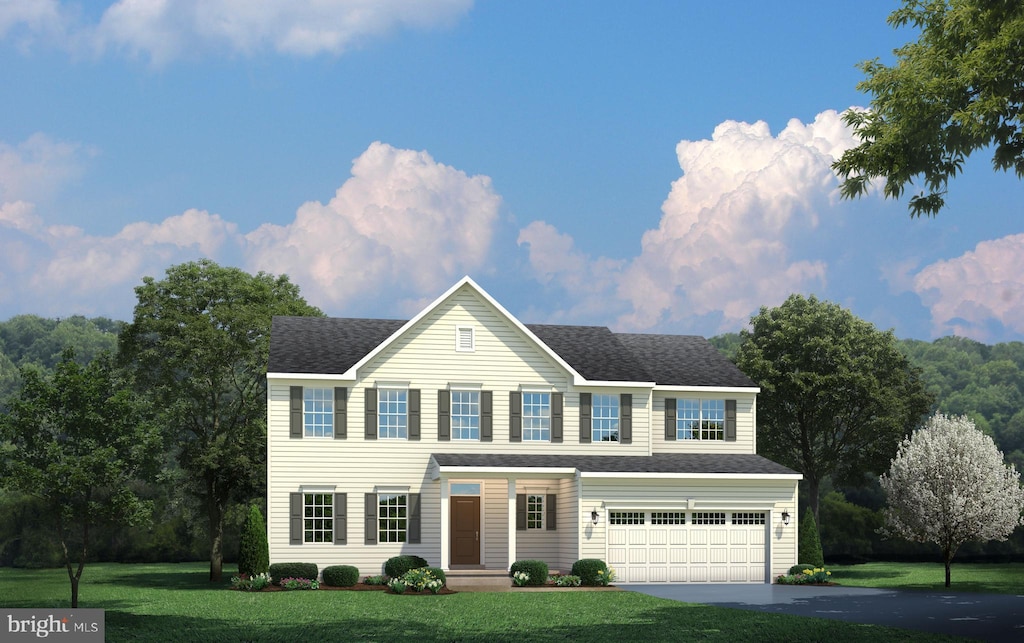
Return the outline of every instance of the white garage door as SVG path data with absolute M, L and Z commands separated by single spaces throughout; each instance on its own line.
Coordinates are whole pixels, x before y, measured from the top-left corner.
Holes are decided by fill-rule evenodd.
M 616 570 L 618 582 L 644 583 L 649 582 L 767 582 L 767 516 L 765 512 L 638 511 L 609 511 L 607 530 L 607 563 Z

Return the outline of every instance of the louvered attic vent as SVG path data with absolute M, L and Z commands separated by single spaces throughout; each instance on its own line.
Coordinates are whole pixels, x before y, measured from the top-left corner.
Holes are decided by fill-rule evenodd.
M 461 352 L 475 352 L 475 343 L 474 328 L 469 326 L 456 326 L 456 351 Z

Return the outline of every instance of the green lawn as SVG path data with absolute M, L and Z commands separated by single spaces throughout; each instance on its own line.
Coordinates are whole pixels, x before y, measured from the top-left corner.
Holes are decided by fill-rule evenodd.
M 727 641 L 839 640 L 846 641 L 942 641 L 933 634 L 821 619 L 811 619 L 680 603 L 628 592 L 461 593 L 437 596 L 400 596 L 374 592 L 309 591 L 303 592 L 245 593 L 227 590 L 228 582 L 210 586 L 204 563 L 139 565 L 93 564 L 84 569 L 79 606 L 105 609 L 107 641 L 308 641 L 331 640 L 394 641 L 398 640 L 483 642 L 514 641 L 677 641 L 684 640 Z M 0 607 L 66 607 L 69 603 L 69 585 L 64 570 L 28 570 L 1 568 L 0 573 Z
M 1019 594 L 1024 594 L 1024 563 L 994 564 L 959 564 L 954 561 L 951 567 L 951 587 L 947 590 L 944 585 L 945 573 L 943 563 L 920 563 L 908 564 L 883 562 L 844 566 L 828 566 L 835 581 L 841 585 L 896 589 Z

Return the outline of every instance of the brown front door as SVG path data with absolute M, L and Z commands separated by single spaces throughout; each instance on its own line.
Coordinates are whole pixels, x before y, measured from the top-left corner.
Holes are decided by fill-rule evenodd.
M 480 498 L 476 496 L 454 496 L 450 498 L 451 565 L 480 565 Z

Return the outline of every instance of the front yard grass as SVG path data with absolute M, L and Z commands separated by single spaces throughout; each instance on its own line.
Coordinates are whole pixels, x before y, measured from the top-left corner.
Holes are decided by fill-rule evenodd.
M 890 589 L 921 590 L 948 592 L 960 592 L 1024 594 L 1024 563 L 989 564 L 979 563 L 958 563 L 954 560 L 951 569 L 951 585 L 948 589 L 944 586 L 945 574 L 943 563 L 908 563 L 876 562 L 842 566 L 826 565 L 827 569 L 832 572 L 832 580 L 840 585 Z
M 208 584 L 206 564 L 91 564 L 84 571 L 80 595 L 80 607 L 105 609 L 107 641 L 271 641 L 334 640 L 391 641 L 395 640 L 485 642 L 510 641 L 678 641 L 682 640 L 727 641 L 839 640 L 846 641 L 948 641 L 934 634 L 815 618 L 804 618 L 675 602 L 630 592 L 459 593 L 445 596 L 402 596 L 373 592 L 315 591 L 248 593 L 228 590 L 230 572 L 221 584 Z M 67 608 L 70 590 L 64 569 L 30 570 L 4 568 L 0 570 L 0 607 Z

